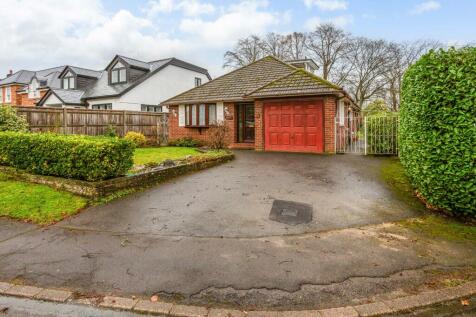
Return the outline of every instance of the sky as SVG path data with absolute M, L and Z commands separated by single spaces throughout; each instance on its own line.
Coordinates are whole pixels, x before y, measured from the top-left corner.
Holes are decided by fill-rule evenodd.
M 112 58 L 118 54 L 146 61 L 150 61 L 173 56 L 208 69 L 213 78 L 227 71 L 223 66 L 223 54 L 234 46 L 238 39 L 253 34 L 264 34 L 268 32 L 287 33 L 294 31 L 310 31 L 320 23 L 331 22 L 355 35 L 392 41 L 408 41 L 420 39 L 434 39 L 450 45 L 461 45 L 469 42 L 476 43 L 476 0 L 237 0 L 231 1 L 203 0 L 5 0 L 0 0 L 0 79 L 10 70 L 17 71 L 21 69 L 36 70 L 63 65 L 71 65 L 95 69 L 104 69 Z

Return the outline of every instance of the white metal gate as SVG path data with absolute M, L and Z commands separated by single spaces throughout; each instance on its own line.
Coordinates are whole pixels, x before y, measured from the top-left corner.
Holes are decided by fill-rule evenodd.
M 336 116 L 335 125 L 335 147 L 337 153 L 371 154 L 382 155 L 398 155 L 398 129 L 399 119 L 397 114 L 389 114 L 385 115 L 361 116 L 351 116 L 340 118 Z

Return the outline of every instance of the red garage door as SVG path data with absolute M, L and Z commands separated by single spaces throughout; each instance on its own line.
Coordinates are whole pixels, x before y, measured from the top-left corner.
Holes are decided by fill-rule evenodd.
M 314 152 L 319 153 L 323 152 L 323 101 L 290 101 L 281 103 L 264 103 L 265 115 L 265 150 L 276 151 L 303 152 Z

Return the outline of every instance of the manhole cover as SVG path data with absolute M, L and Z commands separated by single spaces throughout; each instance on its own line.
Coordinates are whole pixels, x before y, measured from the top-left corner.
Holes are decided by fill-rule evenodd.
M 296 225 L 310 222 L 312 219 L 313 210 L 312 206 L 308 204 L 290 201 L 278 200 L 274 200 L 270 214 L 268 219 L 275 221 L 283 223 L 290 225 Z

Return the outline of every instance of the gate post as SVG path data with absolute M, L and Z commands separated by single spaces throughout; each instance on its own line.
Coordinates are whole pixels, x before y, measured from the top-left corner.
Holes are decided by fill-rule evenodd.
M 367 155 L 367 116 L 364 116 L 364 154 Z

